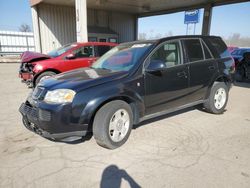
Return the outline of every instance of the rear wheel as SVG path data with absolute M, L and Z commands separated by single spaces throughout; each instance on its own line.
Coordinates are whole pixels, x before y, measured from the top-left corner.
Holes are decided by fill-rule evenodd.
M 122 145 L 126 142 L 130 134 L 132 127 L 133 122 L 133 118 L 132 111 L 130 105 L 125 102 L 120 100 L 116 100 L 116 101 L 109 102 L 99 109 L 95 116 L 93 124 L 93 134 L 95 139 L 98 144 L 109 149 L 114 149 L 121 146 Z
M 205 109 L 210 113 L 219 114 L 223 113 L 227 103 L 228 99 L 228 89 L 227 85 L 223 82 L 215 82 L 210 92 L 210 94 L 207 100 L 204 104 Z
M 50 77 L 56 74 L 55 72 L 51 71 L 48 71 L 44 72 L 37 77 L 35 81 L 35 86 L 41 81 Z

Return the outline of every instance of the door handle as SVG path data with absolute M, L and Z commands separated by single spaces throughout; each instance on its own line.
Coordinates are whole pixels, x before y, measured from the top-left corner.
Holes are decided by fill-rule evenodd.
M 215 66 L 209 66 L 208 69 L 211 70 L 215 70 Z
M 187 78 L 187 75 L 185 71 L 181 71 L 183 72 L 178 72 L 177 75 L 179 77 L 183 77 Z

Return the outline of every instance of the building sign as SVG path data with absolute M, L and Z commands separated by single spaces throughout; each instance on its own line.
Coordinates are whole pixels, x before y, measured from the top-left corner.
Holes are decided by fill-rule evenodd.
M 195 24 L 199 22 L 199 9 L 195 10 L 185 11 L 184 22 L 186 24 Z

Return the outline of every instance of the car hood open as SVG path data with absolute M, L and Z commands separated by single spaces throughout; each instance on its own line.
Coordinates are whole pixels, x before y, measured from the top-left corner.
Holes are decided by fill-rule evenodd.
M 45 54 L 40 53 L 36 52 L 27 51 L 25 52 L 21 55 L 21 63 L 30 63 L 36 61 L 47 59 L 50 59 L 51 57 Z
M 115 72 L 110 70 L 102 69 L 84 68 L 80 68 L 82 69 L 78 69 L 59 74 L 47 79 L 43 80 L 38 86 L 44 87 L 49 90 L 60 89 L 72 89 L 76 91 L 82 90 L 91 87 L 119 79 L 128 75 L 128 72 Z

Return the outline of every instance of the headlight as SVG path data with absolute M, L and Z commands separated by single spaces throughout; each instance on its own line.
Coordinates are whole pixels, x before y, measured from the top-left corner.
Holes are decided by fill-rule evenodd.
M 45 96 L 44 101 L 48 103 L 65 103 L 72 102 L 74 98 L 75 94 L 75 91 L 68 89 L 55 89 L 57 90 L 49 91 L 47 92 Z
M 43 66 L 38 64 L 36 64 L 33 69 L 34 69 L 34 72 L 38 72 L 42 70 L 43 70 Z

